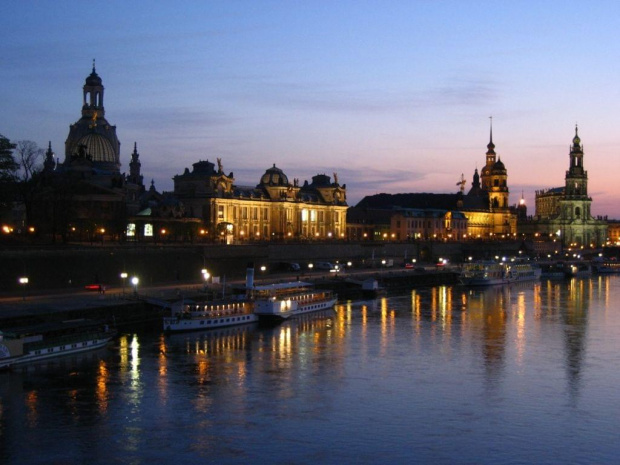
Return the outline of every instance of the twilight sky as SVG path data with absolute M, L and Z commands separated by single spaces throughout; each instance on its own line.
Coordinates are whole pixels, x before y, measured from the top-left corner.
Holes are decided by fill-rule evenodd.
M 576 122 L 584 147 L 593 214 L 620 218 L 620 130 L 620 1 L 499 1 L 361 1 L 122 1 L 88 2 L 5 0 L 0 7 L 4 22 L 0 36 L 0 133 L 14 141 L 29 139 L 46 148 L 49 140 L 61 161 L 70 125 L 80 118 L 83 85 L 94 59 L 105 88 L 104 102 L 107 120 L 116 127 L 121 146 L 121 170 L 127 172 L 133 144 L 137 140 L 145 183 L 153 179 L 158 190 L 172 190 L 172 177 L 199 160 L 222 158 L 225 172 L 233 171 L 237 185 L 256 185 L 264 171 L 274 163 L 290 177 L 304 181 L 319 173 L 338 174 L 339 182 L 347 184 L 349 205 L 354 205 L 365 195 L 383 192 L 455 192 L 462 172 L 469 190 L 474 169 L 483 167 L 489 135 L 489 116 L 493 116 L 493 137 L 497 152 L 507 169 L 511 205 L 523 194 L 533 215 L 535 189 L 563 186 Z

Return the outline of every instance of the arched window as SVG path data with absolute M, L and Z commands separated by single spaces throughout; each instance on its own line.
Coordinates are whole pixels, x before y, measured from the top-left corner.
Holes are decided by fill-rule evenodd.
M 579 207 L 576 207 L 575 210 L 575 216 L 578 218 L 580 218 L 581 211 Z

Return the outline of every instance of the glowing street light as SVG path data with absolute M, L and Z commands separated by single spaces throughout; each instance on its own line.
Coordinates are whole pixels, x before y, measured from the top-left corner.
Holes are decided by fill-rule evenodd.
M 120 277 L 122 281 L 122 290 L 123 296 L 125 293 L 125 282 L 128 276 L 129 275 L 125 272 L 121 272 L 123 273 L 120 273 Z
M 203 275 L 204 285 L 204 290 L 206 291 L 208 280 L 210 278 L 210 274 L 206 268 L 203 268 L 201 271 L 202 277 Z
M 139 278 L 134 276 L 134 277 L 131 278 L 131 283 L 134 287 L 134 293 L 137 294 L 138 292 L 138 290 Z
M 19 284 L 22 285 L 23 289 L 23 299 L 25 302 L 26 298 L 26 287 L 29 282 L 29 278 L 27 277 L 20 277 L 18 280 Z

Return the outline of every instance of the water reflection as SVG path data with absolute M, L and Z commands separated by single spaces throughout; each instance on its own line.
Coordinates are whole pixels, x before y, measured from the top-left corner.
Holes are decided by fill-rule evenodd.
M 332 311 L 309 315 L 269 328 L 252 325 L 173 335 L 146 332 L 121 335 L 113 349 L 0 374 L 0 441 L 7 463 L 37 463 L 35 453 L 22 445 L 33 443 L 70 463 L 105 463 L 92 458 L 92 450 L 106 450 L 108 443 L 117 445 L 108 462 L 147 463 L 156 449 L 163 463 L 190 457 L 192 464 L 207 460 L 219 462 L 260 461 L 307 463 L 309 456 L 323 458 L 337 450 L 344 462 L 360 455 L 368 462 L 404 462 L 414 448 L 420 457 L 440 450 L 447 462 L 476 461 L 475 444 L 482 445 L 491 433 L 500 444 L 520 443 L 554 432 L 554 441 L 537 444 L 540 450 L 554 449 L 551 459 L 562 461 L 564 448 L 576 438 L 563 436 L 565 423 L 576 422 L 575 414 L 599 418 L 610 410 L 583 401 L 593 398 L 592 365 L 595 360 L 598 388 L 614 377 L 617 352 L 609 343 L 620 323 L 614 304 L 620 297 L 620 276 L 545 282 L 474 290 L 453 285 L 413 290 L 406 295 L 340 304 Z M 485 415 L 502 424 L 502 431 L 490 431 Z M 67 458 L 62 442 L 77 445 Z M 516 446 L 509 455 L 526 461 Z M 617 421 L 606 419 L 595 424 L 617 426 Z M 544 426 L 537 426 L 537 415 L 546 418 Z M 522 412 L 536 412 L 530 420 Z

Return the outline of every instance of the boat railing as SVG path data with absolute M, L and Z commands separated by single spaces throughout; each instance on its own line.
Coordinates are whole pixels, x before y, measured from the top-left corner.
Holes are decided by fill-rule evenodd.
M 61 336 L 57 336 L 53 338 L 53 343 L 55 346 L 62 345 L 69 345 L 75 343 L 83 342 L 87 340 L 100 339 L 105 339 L 110 337 L 112 333 L 109 331 L 101 330 L 99 331 L 90 331 L 80 334 L 72 334 Z M 29 342 L 28 345 L 29 350 L 39 350 L 50 346 L 50 340 L 45 340 Z

